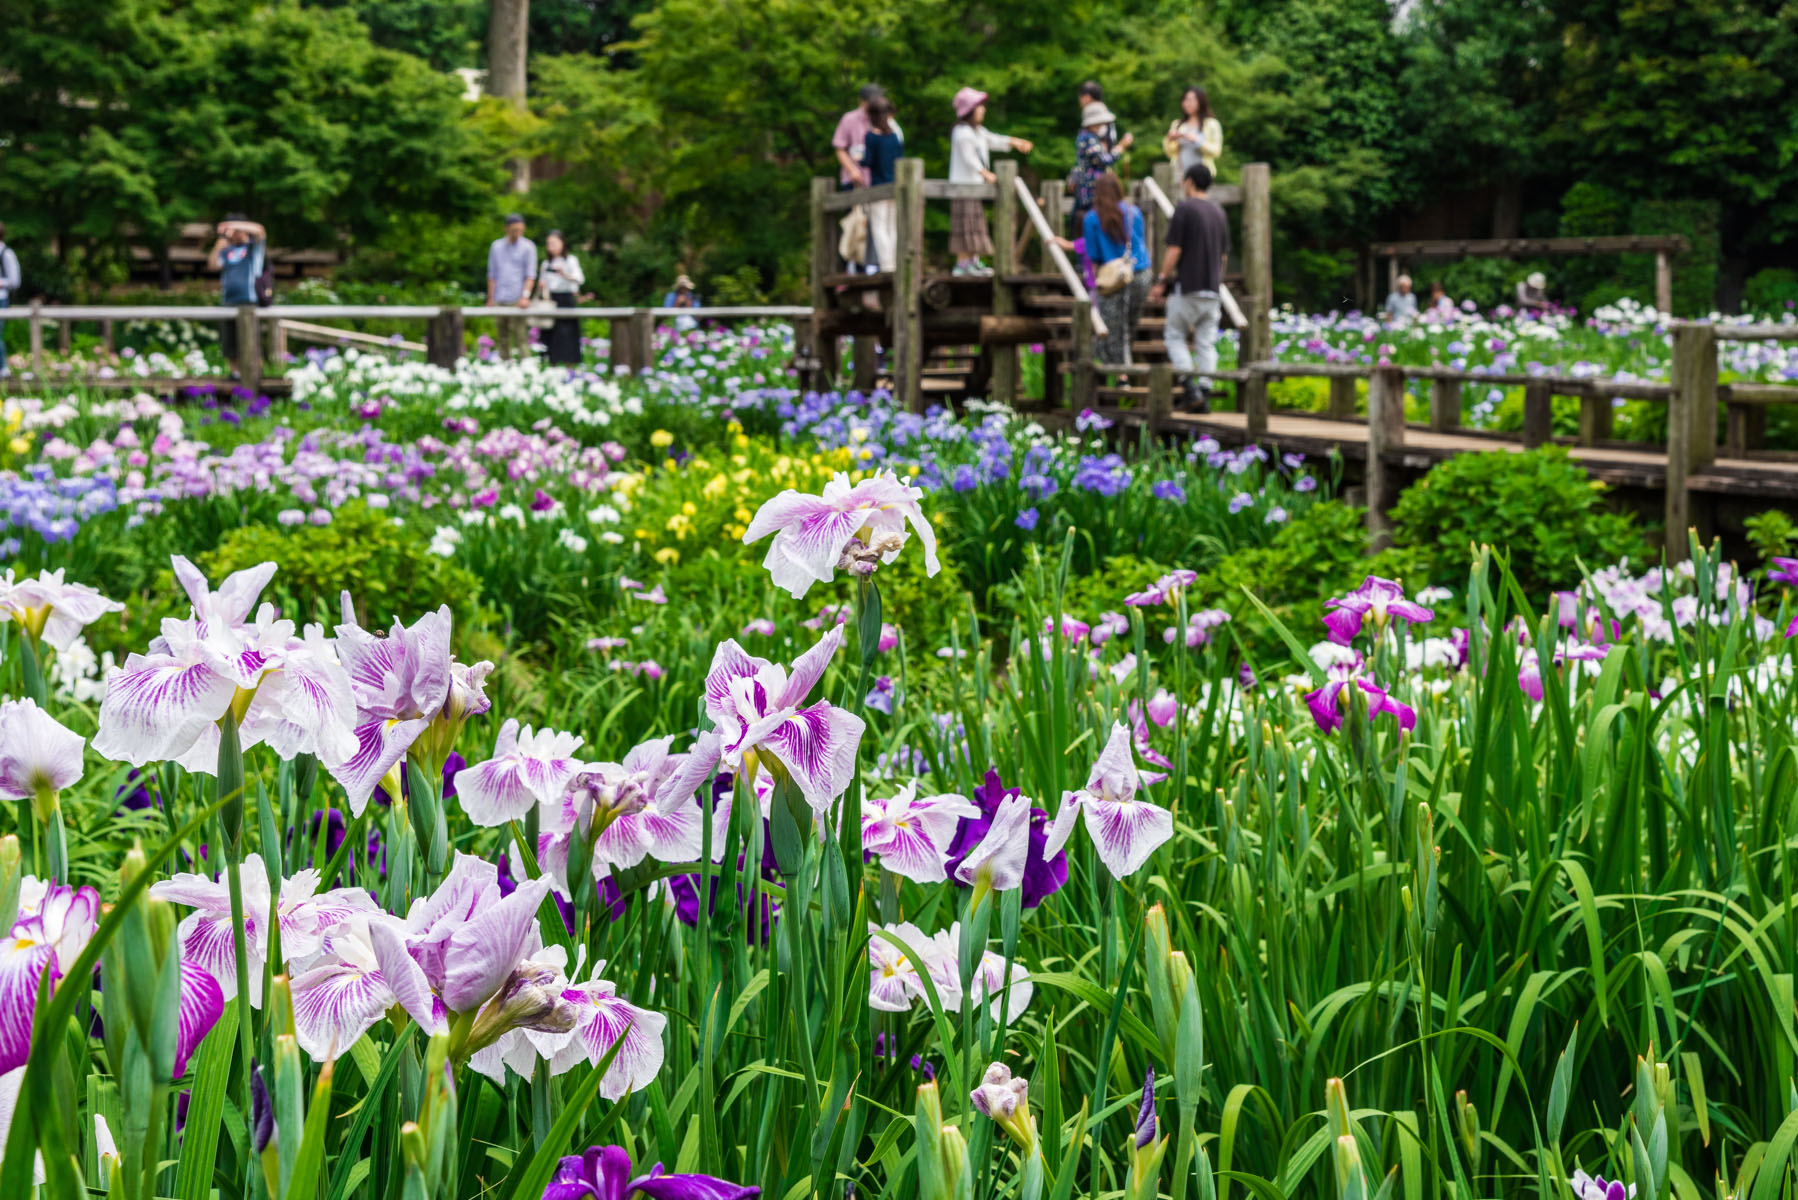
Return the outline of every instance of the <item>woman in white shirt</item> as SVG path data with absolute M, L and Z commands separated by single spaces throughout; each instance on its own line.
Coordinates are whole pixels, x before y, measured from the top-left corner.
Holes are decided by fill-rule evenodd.
M 1028 155 L 1033 144 L 1026 140 L 993 133 L 984 128 L 985 104 L 989 94 L 970 87 L 962 87 L 952 100 L 957 119 L 951 135 L 949 182 L 954 183 L 994 183 L 996 178 L 989 166 L 992 151 L 1014 150 Z M 951 201 L 951 226 L 950 251 L 957 257 L 954 275 L 990 275 L 992 271 L 980 262 L 980 255 L 993 253 L 983 200 L 958 198 Z
M 579 287 L 585 281 L 577 256 L 568 252 L 564 236 L 559 230 L 553 230 L 545 237 L 545 257 L 540 268 L 538 293 L 548 295 L 559 308 L 570 308 L 576 306 Z M 571 318 L 554 320 L 546 339 L 548 363 L 558 365 L 578 366 L 581 362 L 580 321 Z

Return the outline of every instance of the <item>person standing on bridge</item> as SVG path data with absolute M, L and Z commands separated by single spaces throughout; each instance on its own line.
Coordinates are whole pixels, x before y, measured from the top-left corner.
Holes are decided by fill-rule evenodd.
M 896 164 L 904 149 L 903 137 L 893 117 L 893 103 L 883 95 L 868 103 L 869 130 L 864 140 L 863 162 L 872 188 L 893 183 L 896 177 Z M 893 271 L 896 266 L 896 248 L 897 210 L 896 199 L 876 200 L 867 205 L 873 265 L 883 271 Z
M 520 316 L 498 318 L 498 348 L 504 357 L 513 357 L 522 349 L 527 339 L 525 318 L 521 311 L 528 307 L 537 272 L 537 257 L 535 245 L 524 237 L 525 223 L 522 214 L 512 213 L 506 217 L 504 236 L 490 245 L 487 273 L 487 307 L 514 306 L 521 310 Z
M 1099 177 L 1095 189 L 1095 204 L 1084 223 L 1084 249 L 1090 261 L 1098 265 L 1099 311 L 1107 332 L 1095 345 L 1096 358 L 1102 365 L 1131 365 L 1132 344 L 1153 279 L 1142 210 L 1124 200 L 1124 190 L 1116 174 L 1108 171 Z
M 988 93 L 964 86 L 954 95 L 953 106 L 958 120 L 951 133 L 949 182 L 967 184 L 996 182 L 990 161 L 992 152 L 1011 150 L 1028 155 L 1034 146 L 1027 140 L 994 133 L 983 127 Z M 983 200 L 976 198 L 952 199 L 950 251 L 957 257 L 953 275 L 992 275 L 992 269 L 981 264 L 980 256 L 994 253 Z
M 1216 178 L 1218 158 L 1223 148 L 1223 131 L 1221 123 L 1213 113 L 1206 90 L 1194 84 L 1186 88 L 1181 100 L 1182 116 L 1170 128 L 1164 142 L 1164 150 L 1182 175 L 1192 165 L 1203 163 Z
M 248 220 L 242 213 L 230 213 L 217 227 L 217 237 L 208 259 L 208 266 L 221 274 L 221 303 L 228 306 L 254 305 L 258 303 L 257 286 L 263 274 L 266 255 L 266 229 L 258 223 Z M 239 353 L 260 353 L 260 347 L 239 347 L 235 321 L 227 321 L 220 324 L 221 350 L 229 365 L 232 379 L 239 378 Z
M 17 254 L 6 244 L 6 227 L 0 222 L 0 307 L 10 307 L 11 296 L 19 291 L 23 284 Z M 0 379 L 7 378 L 10 374 L 6 353 L 4 337 L 5 324 L 0 322 Z
M 1116 138 L 1116 117 L 1102 100 L 1092 100 L 1082 111 L 1081 128 L 1075 142 L 1075 162 L 1067 178 L 1072 196 L 1071 231 L 1077 234 L 1084 229 L 1086 215 L 1094 206 L 1095 190 L 1098 178 L 1112 169 L 1133 143 L 1133 134 L 1128 133 Z
M 1185 406 L 1197 412 L 1208 411 L 1207 391 L 1217 364 L 1216 342 L 1220 320 L 1222 271 L 1230 248 L 1228 225 L 1222 209 L 1207 197 L 1213 176 L 1202 163 L 1190 167 L 1182 178 L 1183 197 L 1168 226 L 1167 245 L 1161 270 L 1148 298 L 1158 301 L 1167 290 L 1165 347 L 1174 370 L 1185 376 L 1182 384 Z

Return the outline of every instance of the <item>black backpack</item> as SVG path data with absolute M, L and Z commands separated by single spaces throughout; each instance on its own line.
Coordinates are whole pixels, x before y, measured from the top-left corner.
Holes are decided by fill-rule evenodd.
M 272 266 L 265 258 L 264 272 L 255 280 L 255 294 L 256 304 L 263 307 L 272 306 L 274 299 L 275 274 Z

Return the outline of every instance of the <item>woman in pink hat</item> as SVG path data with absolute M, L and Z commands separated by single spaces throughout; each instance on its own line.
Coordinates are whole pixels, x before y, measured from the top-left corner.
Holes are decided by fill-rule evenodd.
M 993 183 L 996 177 L 990 168 L 990 156 L 993 151 L 1013 150 L 1027 155 L 1033 144 L 1026 140 L 992 133 L 984 128 L 985 105 L 988 93 L 964 86 L 954 95 L 953 104 L 957 119 L 951 135 L 949 181 L 953 183 Z M 950 251 L 957 257 L 954 275 L 990 275 L 992 270 L 981 263 L 980 256 L 993 252 L 983 201 L 976 199 L 952 199 Z

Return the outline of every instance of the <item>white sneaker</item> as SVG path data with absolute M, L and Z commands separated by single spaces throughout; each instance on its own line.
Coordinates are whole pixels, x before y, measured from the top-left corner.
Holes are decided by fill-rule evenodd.
M 973 264 L 957 262 L 952 270 L 952 276 L 959 277 L 964 277 L 976 273 L 977 269 Z

